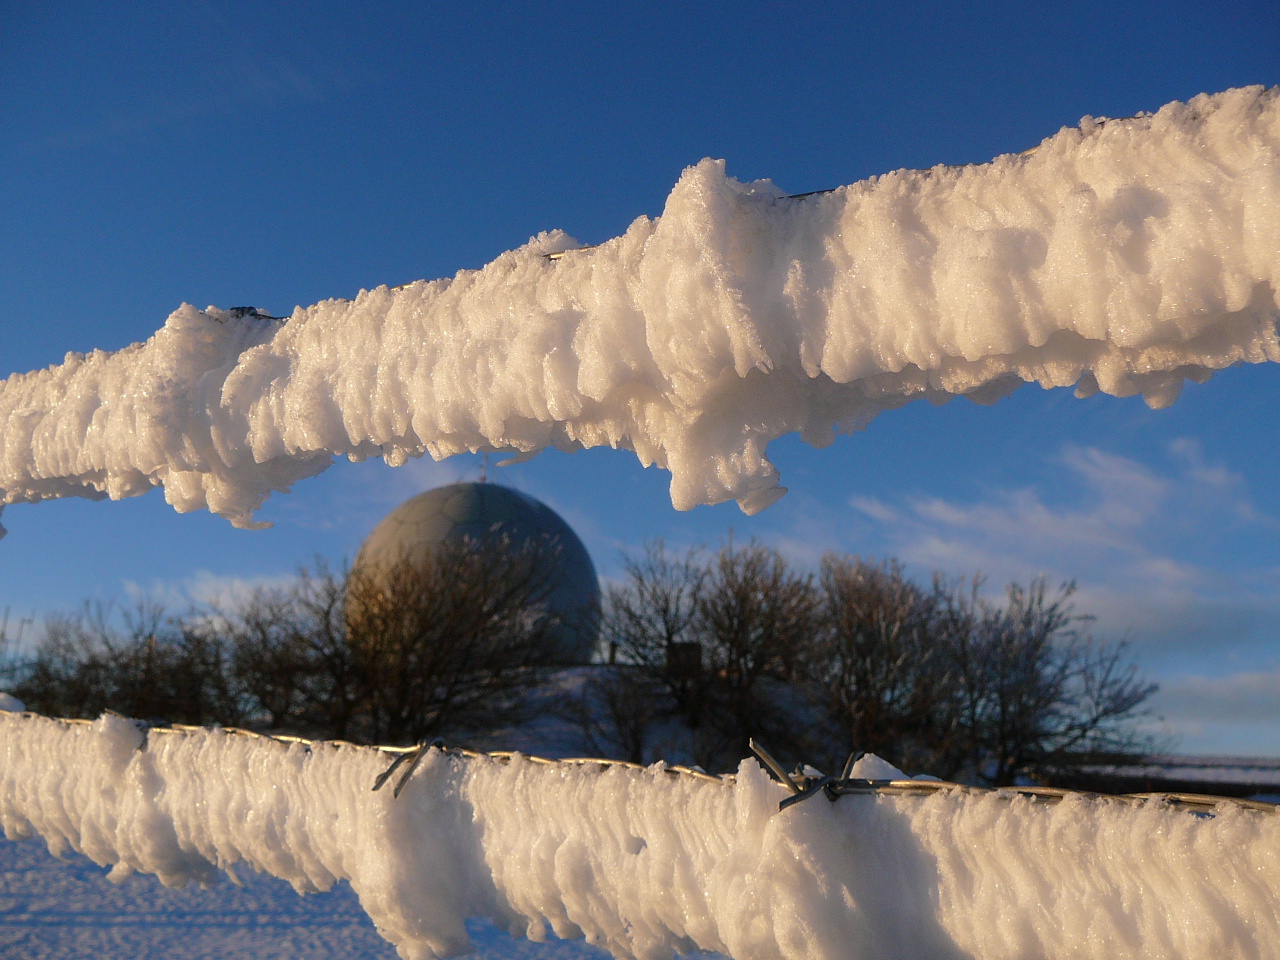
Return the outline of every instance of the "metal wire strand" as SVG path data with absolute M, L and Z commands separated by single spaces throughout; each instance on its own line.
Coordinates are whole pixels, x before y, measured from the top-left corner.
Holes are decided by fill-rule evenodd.
M 1244 799 L 1191 793 L 1162 793 L 1105 794 L 1037 786 L 986 788 L 938 780 L 877 780 L 850 778 L 853 763 L 847 763 L 845 773 L 838 781 L 828 777 L 804 777 L 798 784 L 759 742 L 750 741 L 751 748 L 792 794 L 781 801 L 780 811 L 821 793 L 833 802 L 843 796 L 904 797 L 926 798 L 940 792 L 989 795 L 1012 802 L 1056 803 L 1073 796 L 1137 805 L 1158 802 L 1201 816 L 1212 816 L 1215 808 L 1224 804 L 1259 813 L 1280 815 L 1280 805 Z M 505 764 L 518 760 L 544 765 L 587 765 L 652 771 L 680 777 L 690 777 L 722 786 L 731 785 L 737 780 L 733 775 L 714 776 L 687 766 L 659 763 L 646 767 L 631 762 L 600 758 L 553 759 L 511 751 L 482 752 L 447 746 L 440 740 L 410 746 L 362 745 L 340 740 L 313 740 L 289 735 L 276 735 L 230 727 L 203 727 L 180 724 L 150 725 L 138 722 L 142 735 L 138 750 L 146 750 L 150 737 L 182 736 L 195 732 L 219 731 L 227 735 L 253 738 L 288 749 L 302 749 L 310 753 L 318 748 L 377 751 L 394 757 L 392 764 L 376 780 L 372 788 L 378 791 L 405 762 L 409 764 L 392 793 L 397 797 L 424 756 L 433 748 L 449 756 L 467 759 L 485 759 Z M 96 721 L 79 718 L 52 718 L 29 712 L 8 715 L 72 726 L 90 725 Z

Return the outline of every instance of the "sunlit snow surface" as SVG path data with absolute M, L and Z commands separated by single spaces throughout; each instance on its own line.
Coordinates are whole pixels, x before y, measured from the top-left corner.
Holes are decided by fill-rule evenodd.
M 983 958 L 1280 958 L 1280 815 L 1223 805 L 1207 818 L 1166 806 L 1072 797 L 1055 806 L 990 794 L 938 793 L 928 797 L 850 796 L 832 804 L 820 796 L 778 813 L 784 789 L 747 761 L 731 783 L 621 767 L 467 758 L 431 750 L 398 797 L 369 789 L 388 759 L 372 749 L 322 744 L 304 747 L 206 729 L 152 734 L 145 740 L 133 722 L 111 716 L 77 725 L 22 714 L 0 713 L 0 822 L 11 839 L 38 834 L 56 850 L 73 847 L 122 876 L 133 870 L 157 874 L 168 885 L 217 881 L 220 867 L 252 867 L 307 891 L 326 890 L 345 879 L 379 930 L 407 959 L 451 954 L 469 946 L 465 918 L 484 918 L 517 935 L 581 937 L 622 957 L 658 958 L 700 946 L 744 960 L 780 958 Z
M 120 883 L 108 881 L 106 871 L 77 854 L 55 859 L 38 839 L 0 845 L 0 956 L 24 960 L 300 960 L 395 960 L 396 949 L 379 935 L 346 883 L 322 895 L 300 897 L 283 881 L 241 868 L 238 883 L 226 882 L 203 888 L 191 884 L 180 891 L 163 887 L 153 876 L 135 875 Z M 475 920 L 467 924 L 475 945 L 474 960 L 606 960 L 607 954 L 580 941 L 552 941 L 542 944 L 513 939 L 490 923 Z
M 621 236 L 592 249 L 547 257 L 579 246 L 562 232 L 545 233 L 477 271 L 298 308 L 287 322 L 183 305 L 149 341 L 112 354 L 69 355 L 62 365 L 0 381 L 0 504 L 69 496 L 133 496 L 161 484 L 169 502 L 182 512 L 206 507 L 244 526 L 269 494 L 326 468 L 333 456 L 442 457 L 465 450 L 535 451 L 612 444 L 671 471 L 671 500 L 678 509 L 735 498 L 749 513 L 765 507 L 783 491 L 764 450 L 772 439 L 795 430 L 817 445 L 913 398 L 995 400 L 1024 381 L 1171 402 L 1185 379 L 1201 380 L 1234 362 L 1278 361 L 1276 290 L 1280 289 L 1280 91 L 1253 87 L 1171 104 L 1152 115 L 1067 128 L 1030 151 L 981 165 L 889 173 L 818 196 L 787 198 L 767 180 L 744 185 L 726 176 L 723 162 L 707 160 L 683 172 L 659 219 L 640 218 Z
M 75 854 L 61 861 L 52 857 L 41 841 L 29 840 L 18 843 L 0 843 L 0 956 L 25 960 L 66 960 L 71 957 L 98 960 L 189 960 L 218 957 L 230 960 L 392 960 L 396 952 L 376 932 L 348 888 L 341 887 L 326 896 L 301 898 L 282 882 L 241 870 L 245 886 L 225 882 L 207 890 L 192 885 L 180 891 L 163 888 L 153 877 L 138 875 L 118 884 L 107 881 L 104 870 Z

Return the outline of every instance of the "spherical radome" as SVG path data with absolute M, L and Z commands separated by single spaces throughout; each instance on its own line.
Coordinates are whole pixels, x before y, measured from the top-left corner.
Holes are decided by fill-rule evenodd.
M 583 543 L 568 524 L 550 507 L 520 491 L 489 482 L 464 482 L 433 489 L 416 496 L 397 507 L 376 526 L 358 552 L 352 571 L 364 571 L 380 565 L 389 566 L 401 561 L 425 559 L 442 543 L 470 538 L 480 541 L 496 532 L 509 538 L 515 547 L 538 541 L 554 544 L 558 569 L 557 583 L 548 598 L 553 611 L 562 617 L 565 625 L 556 632 L 555 650 L 550 652 L 552 661 L 569 665 L 589 662 L 597 641 L 596 623 L 600 605 L 600 590 L 594 565 Z

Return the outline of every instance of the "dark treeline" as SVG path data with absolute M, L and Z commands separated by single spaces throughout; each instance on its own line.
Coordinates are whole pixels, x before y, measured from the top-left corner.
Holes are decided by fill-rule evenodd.
M 1071 583 L 1051 591 L 1043 579 L 1008 587 L 1001 603 L 980 596 L 981 581 L 953 582 L 938 576 L 926 588 L 905 577 L 901 565 L 828 554 L 816 575 L 796 571 L 774 550 L 755 544 L 676 556 L 657 543 L 628 562 L 624 579 L 607 591 L 603 633 L 617 668 L 590 684 L 590 708 L 579 713 L 597 749 L 639 762 L 681 753 L 710 770 L 733 765 L 748 735 L 762 739 L 779 752 L 838 771 L 847 752 L 872 751 L 905 770 L 967 781 L 1008 784 L 1020 776 L 1050 777 L 1093 753 L 1138 754 L 1150 749 L 1140 728 L 1141 708 L 1156 688 L 1142 680 L 1122 647 L 1099 644 L 1085 630 L 1089 618 L 1073 613 Z
M 1072 585 L 1053 590 L 1042 580 L 1008 587 L 1000 603 L 981 596 L 980 581 L 915 583 L 896 564 L 828 554 L 815 574 L 794 569 L 779 553 L 756 543 L 676 555 L 657 542 L 627 561 L 624 576 L 605 591 L 598 666 L 565 674 L 546 658 L 560 624 L 546 603 L 558 573 L 554 552 L 534 546 L 517 549 L 500 540 L 449 544 L 433 557 L 372 576 L 317 567 L 286 587 L 260 590 L 235 603 L 173 617 L 145 604 L 114 618 L 102 607 L 50 618 L 33 656 L 7 665 L 8 687 L 31 708 L 54 716 L 93 717 L 108 709 L 157 722 L 214 724 L 370 742 L 409 743 L 441 735 L 460 741 L 525 722 L 540 690 L 597 754 L 646 763 L 661 758 L 721 770 L 733 769 L 753 735 L 787 758 L 837 769 L 852 749 L 872 751 L 908 771 L 1002 785 L 1024 776 L 1051 779 L 1093 752 L 1138 754 L 1149 748 L 1141 733 L 1141 707 L 1156 688 L 1142 680 L 1122 647 L 1096 643 L 1070 604 Z
M 551 668 L 544 654 L 559 623 L 546 602 L 559 574 L 556 551 L 534 541 L 519 547 L 498 536 L 482 542 L 446 542 L 428 558 L 366 572 L 336 572 L 321 563 L 285 587 L 258 590 L 238 601 L 173 617 L 146 603 L 115 617 L 103 606 L 88 606 L 76 615 L 51 617 L 32 658 L 10 665 L 9 688 L 30 708 L 56 717 L 96 717 L 106 708 L 151 722 L 220 725 L 364 742 L 413 743 L 444 733 L 465 736 L 524 720 L 525 692 Z

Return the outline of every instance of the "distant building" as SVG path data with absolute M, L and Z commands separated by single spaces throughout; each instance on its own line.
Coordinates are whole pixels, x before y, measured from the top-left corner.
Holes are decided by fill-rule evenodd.
M 536 499 L 511 488 L 492 483 L 463 482 L 437 488 L 411 498 L 387 515 L 368 537 L 356 557 L 353 573 L 406 560 L 424 560 L 443 543 L 471 538 L 479 542 L 496 535 L 507 537 L 515 548 L 532 543 L 552 547 L 544 553 L 555 566 L 555 584 L 548 599 L 551 608 L 563 621 L 553 636 L 554 650 L 549 651 L 551 661 L 565 665 L 584 664 L 591 660 L 597 644 L 600 594 L 596 570 L 581 540 L 556 512 Z

